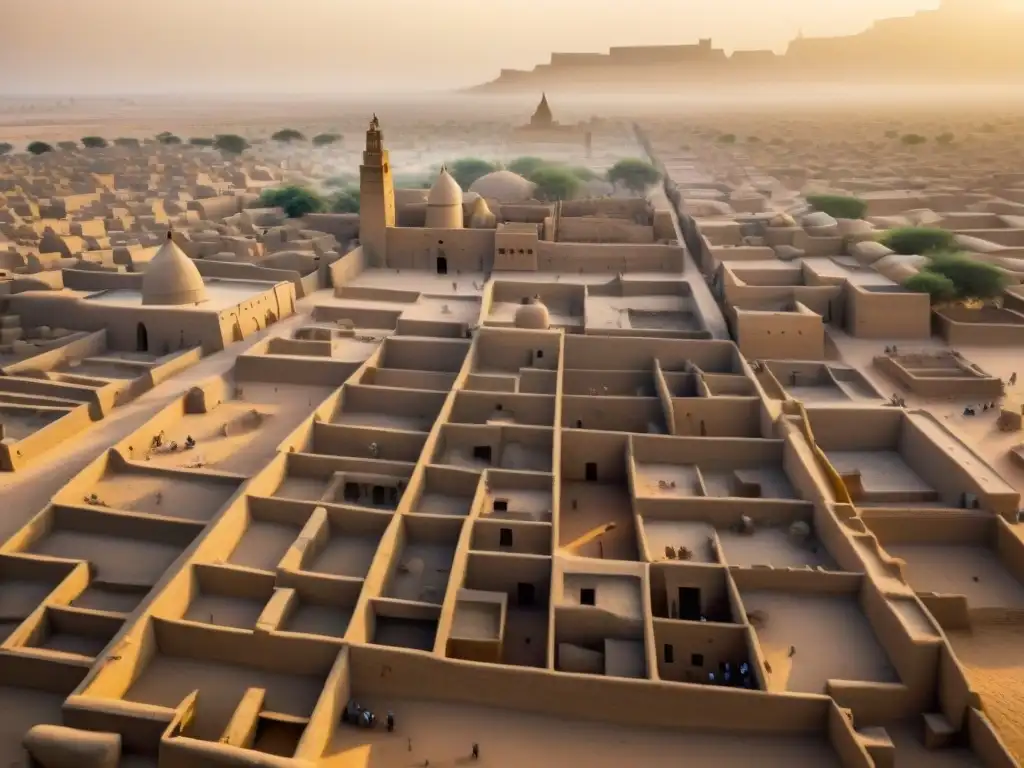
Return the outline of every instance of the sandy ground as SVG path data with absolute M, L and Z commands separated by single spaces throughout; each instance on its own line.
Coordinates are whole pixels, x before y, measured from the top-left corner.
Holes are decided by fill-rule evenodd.
M 822 694 L 830 679 L 871 682 L 897 682 L 897 677 L 854 596 L 825 597 L 762 591 L 742 591 L 741 598 L 747 615 L 758 611 L 766 618 L 754 624 L 762 651 L 772 670 L 768 678 L 768 690 L 775 692 L 787 691 Z
M 892 544 L 885 547 L 888 554 L 906 560 L 904 572 L 909 583 L 917 592 L 934 592 L 940 594 L 957 594 L 966 596 L 970 608 L 1001 608 L 1024 609 L 1024 587 L 1000 564 L 998 555 L 995 551 L 981 547 L 936 546 L 903 544 Z
M 828 768 L 840 765 L 829 744 L 812 739 L 717 735 L 691 732 L 618 728 L 611 725 L 551 719 L 504 710 L 416 701 L 380 701 L 371 697 L 358 700 L 378 713 L 394 711 L 397 731 L 390 735 L 383 728 L 367 731 L 341 725 L 319 768 L 413 768 L 429 760 L 430 767 L 475 766 L 516 768 L 527 764 L 539 768 L 563 768 L 586 765 L 595 768 L 620 768 L 624 766 L 716 768 L 725 765 L 745 765 L 755 753 L 757 765 L 767 768 Z M 471 760 L 470 754 L 473 743 L 480 745 L 480 760 Z
M 959 661 L 965 668 L 972 687 L 980 693 L 985 711 L 1018 761 L 1024 760 L 1024 649 L 1024 626 L 1017 624 L 1005 625 L 990 624 L 975 626 L 971 632 L 946 632 Z

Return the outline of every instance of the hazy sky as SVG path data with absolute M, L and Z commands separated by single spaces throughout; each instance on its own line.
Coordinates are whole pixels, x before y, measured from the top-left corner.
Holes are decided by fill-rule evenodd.
M 0 29 L 0 93 L 294 92 L 318 93 L 451 88 L 493 79 L 501 68 L 528 68 L 547 61 L 551 51 L 605 51 L 609 46 L 689 43 L 706 36 L 723 48 L 783 48 L 800 28 L 807 37 L 861 32 L 876 18 L 903 15 L 939 6 L 937 0 L 5 0 Z

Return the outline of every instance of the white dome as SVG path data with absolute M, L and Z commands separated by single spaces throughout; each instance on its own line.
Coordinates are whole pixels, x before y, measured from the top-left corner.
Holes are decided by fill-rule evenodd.
M 143 275 L 142 284 L 143 305 L 184 305 L 193 304 L 206 300 L 205 284 L 199 270 L 188 256 L 172 241 L 169 234 L 168 239 L 150 261 Z
M 427 202 L 429 206 L 461 206 L 463 202 L 463 196 L 461 188 L 444 166 L 440 172 L 428 195 Z
M 547 330 L 550 325 L 550 318 L 548 310 L 538 297 L 525 301 L 516 310 L 514 322 L 516 328 L 536 330 Z
M 527 179 L 511 171 L 502 169 L 486 174 L 475 181 L 470 187 L 470 191 L 478 194 L 483 198 L 501 203 L 513 204 L 523 202 L 532 198 L 536 185 Z

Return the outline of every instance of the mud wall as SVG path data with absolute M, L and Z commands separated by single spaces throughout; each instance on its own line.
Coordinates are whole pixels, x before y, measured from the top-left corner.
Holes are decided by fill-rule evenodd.
M 846 293 L 846 309 L 845 328 L 855 338 L 890 339 L 926 339 L 931 337 L 932 327 L 930 299 L 928 295 L 904 291 L 871 291 L 849 284 Z

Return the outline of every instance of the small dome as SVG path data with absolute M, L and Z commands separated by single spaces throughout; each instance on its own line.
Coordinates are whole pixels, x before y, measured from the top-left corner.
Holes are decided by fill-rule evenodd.
M 427 201 L 429 206 L 461 206 L 463 202 L 463 196 L 461 188 L 445 167 L 443 167 L 429 193 Z
M 169 235 L 167 240 L 150 261 L 143 275 L 142 286 L 143 305 L 185 305 L 198 303 L 206 299 L 205 283 L 198 269 L 189 257 L 171 240 Z
M 547 330 L 551 324 L 548 310 L 538 297 L 530 299 L 525 299 L 520 307 L 515 311 L 515 328 L 537 330 Z
M 492 200 L 502 203 L 514 204 L 526 201 L 532 198 L 536 185 L 520 175 L 508 170 L 497 170 L 479 178 L 470 186 L 470 191 L 478 194 L 485 199 Z

